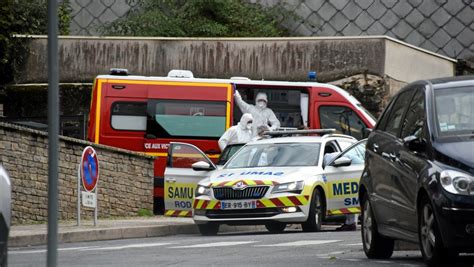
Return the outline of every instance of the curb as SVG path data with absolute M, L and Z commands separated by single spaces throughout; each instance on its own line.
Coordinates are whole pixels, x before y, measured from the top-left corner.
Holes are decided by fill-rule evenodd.
M 129 227 L 102 229 L 90 229 L 79 231 L 58 233 L 58 243 L 67 243 L 91 241 L 98 241 L 124 239 L 154 237 L 167 236 L 181 234 L 195 234 L 200 233 L 196 224 L 183 224 L 181 225 L 169 225 L 149 226 Z M 9 247 L 19 247 L 45 245 L 47 244 L 47 233 L 42 233 L 42 234 L 10 236 L 8 243 Z M 265 229 L 263 226 L 235 226 L 221 225 L 219 232 L 252 231 L 259 231 Z

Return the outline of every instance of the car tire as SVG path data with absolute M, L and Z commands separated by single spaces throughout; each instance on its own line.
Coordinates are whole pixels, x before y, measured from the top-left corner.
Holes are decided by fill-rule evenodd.
M 201 235 L 206 236 L 212 236 L 217 235 L 217 234 L 219 230 L 219 224 L 212 223 L 208 223 L 206 224 L 198 224 L 198 228 Z
M 424 197 L 420 202 L 418 214 L 418 233 L 420 248 L 424 260 L 428 266 L 443 266 L 455 259 L 458 255 L 458 253 L 444 247 L 437 224 L 433 208 L 428 198 Z
M 0 256 L 0 267 L 4 267 L 8 266 L 8 250 L 6 245 L 5 245 L 4 249 L 5 250 L 0 252 L 1 253 Z M 4 255 L 1 255 L 2 254 Z
M 287 225 L 286 223 L 276 222 L 273 222 L 265 224 L 266 229 L 271 233 L 282 233 L 285 229 Z
M 364 251 L 366 255 L 369 259 L 386 259 L 390 258 L 393 253 L 394 247 L 394 240 L 390 238 L 383 236 L 379 234 L 377 225 L 371 206 L 370 201 L 367 195 L 363 196 L 362 208 L 361 231 L 363 247 Z
M 302 224 L 302 228 L 304 232 L 317 232 L 321 231 L 322 226 L 322 222 L 325 208 L 322 199 L 322 195 L 320 190 L 316 188 L 313 192 L 311 199 L 310 208 L 308 218 L 306 222 Z

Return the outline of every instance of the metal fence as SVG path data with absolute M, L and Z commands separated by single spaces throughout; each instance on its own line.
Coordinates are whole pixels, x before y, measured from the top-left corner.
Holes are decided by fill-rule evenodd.
M 100 35 L 99 27 L 105 24 L 116 20 L 119 18 L 124 17 L 129 10 L 137 5 L 137 1 L 117 0 L 70 0 L 71 10 L 72 8 L 71 17 L 72 17 L 70 27 L 71 35 Z
M 282 5 L 287 9 L 296 13 L 301 19 L 288 21 L 284 23 L 294 35 L 303 36 L 348 36 L 371 35 L 388 35 L 422 48 L 455 58 L 461 58 L 474 57 L 474 0 L 405 0 L 401 1 L 389 0 L 246 0 L 266 6 Z M 126 15 L 129 10 L 137 5 L 137 1 L 123 0 L 70 0 L 72 11 L 71 35 L 98 35 L 100 26 L 113 21 Z

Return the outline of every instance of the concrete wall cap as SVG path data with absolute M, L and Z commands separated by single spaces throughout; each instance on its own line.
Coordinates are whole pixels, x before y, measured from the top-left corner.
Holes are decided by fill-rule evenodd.
M 136 37 L 114 36 L 59 36 L 60 40 L 76 39 L 93 40 L 133 40 L 156 41 L 280 41 L 284 42 L 291 41 L 325 40 L 353 40 L 376 39 L 383 39 L 395 42 L 425 53 L 448 60 L 453 62 L 457 62 L 457 60 L 451 58 L 407 43 L 386 35 L 374 35 L 370 36 L 326 36 L 318 37 L 314 36 L 306 37 L 258 37 L 232 38 L 228 37 L 224 38 L 198 37 Z M 47 39 L 47 35 L 22 35 L 18 34 L 14 37 L 41 39 Z

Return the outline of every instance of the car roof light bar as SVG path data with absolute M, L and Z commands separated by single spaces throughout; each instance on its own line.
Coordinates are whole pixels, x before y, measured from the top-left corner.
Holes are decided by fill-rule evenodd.
M 336 129 L 310 129 L 308 130 L 284 130 L 270 131 L 264 132 L 264 135 L 275 136 L 281 136 L 286 135 L 284 136 L 297 135 L 303 135 L 316 134 L 323 135 L 328 134 L 332 134 L 336 132 Z

